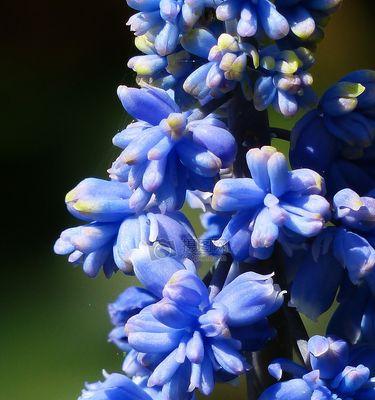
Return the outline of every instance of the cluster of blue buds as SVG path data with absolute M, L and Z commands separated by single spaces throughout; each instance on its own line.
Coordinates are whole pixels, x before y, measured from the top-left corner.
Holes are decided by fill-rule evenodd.
M 350 400 L 372 400 L 375 395 L 375 350 L 374 346 L 355 347 L 351 348 L 348 343 L 341 339 L 334 337 L 313 336 L 308 343 L 310 370 L 287 359 L 276 359 L 269 367 L 270 374 L 278 380 L 282 379 L 283 371 L 294 377 L 293 379 L 278 383 L 270 387 L 260 396 L 259 400 L 308 400 L 312 399 L 327 400 L 333 399 Z
M 334 196 L 333 203 L 333 221 L 337 226 L 326 227 L 307 250 L 299 250 L 297 256 L 288 258 L 290 280 L 292 281 L 291 290 L 291 304 L 310 318 L 314 320 L 330 308 L 336 296 L 338 290 L 341 286 L 341 298 L 347 298 L 348 284 L 342 281 L 346 279 L 351 282 L 349 286 L 354 285 L 358 288 L 353 296 L 359 296 L 368 299 L 367 292 L 375 293 L 375 199 L 371 197 L 361 197 L 350 189 L 343 189 Z M 312 289 L 317 283 L 321 289 L 318 293 Z M 359 307 L 363 302 L 359 300 L 353 303 Z M 355 315 L 359 322 L 361 313 L 359 312 Z M 347 320 L 346 326 L 350 325 Z
M 276 311 L 283 302 L 282 292 L 273 283 L 271 278 L 251 272 L 241 274 L 214 296 L 210 296 L 208 289 L 197 275 L 188 270 L 181 269 L 173 274 L 162 290 L 162 297 L 160 301 L 144 309 L 137 315 L 129 319 L 125 326 L 125 331 L 130 345 L 137 351 L 143 353 L 157 365 L 148 380 L 148 386 L 161 386 L 166 399 L 183 398 L 176 391 L 184 393 L 191 392 L 197 387 L 206 396 L 213 391 L 216 376 L 220 374 L 230 379 L 245 372 L 248 367 L 246 360 L 240 349 L 256 351 L 271 337 L 273 333 L 268 324 L 266 317 Z
M 330 214 L 330 205 L 324 197 L 324 182 L 320 176 L 312 170 L 304 169 L 289 171 L 286 157 L 271 146 L 265 146 L 260 149 L 256 148 L 249 150 L 246 157 L 247 162 L 252 178 L 222 179 L 215 185 L 212 201 L 212 206 L 214 210 L 234 213 L 216 243 L 219 247 L 229 243 L 232 254 L 238 260 L 246 260 L 250 258 L 266 259 L 271 256 L 276 240 L 287 243 L 295 236 L 312 237 L 319 234 Z
M 375 71 L 365 70 L 360 70 L 347 75 L 329 89 L 322 97 L 317 108 L 306 114 L 296 125 L 292 132 L 290 159 L 293 167 L 304 167 L 311 168 L 323 175 L 327 182 L 328 191 L 331 197 L 338 191 L 348 187 L 363 195 L 367 194 L 375 186 Z
M 316 104 L 316 97 L 311 87 L 313 80 L 312 75 L 306 71 L 314 64 L 314 59 L 311 53 L 308 49 L 302 47 L 294 50 L 285 50 L 281 51 L 275 46 L 270 46 L 261 51 L 260 58 L 260 67 L 261 75 L 255 83 L 254 96 L 254 105 L 257 110 L 262 111 L 266 109 L 271 105 L 281 114 L 288 117 L 296 114 L 300 107 L 307 107 Z
M 211 32 L 205 29 L 195 29 L 182 39 L 182 46 L 191 54 L 206 59 L 208 61 L 191 73 L 184 82 L 183 87 L 186 92 L 194 97 L 204 100 L 207 96 L 216 97 L 231 91 L 240 83 L 244 93 L 249 99 L 251 96 L 251 85 L 247 66 L 249 57 L 252 65 L 256 68 L 259 64 L 259 58 L 258 53 L 255 47 L 248 43 L 239 41 L 239 38 L 223 32 L 217 39 Z
M 107 308 L 113 326 L 107 337 L 124 355 L 121 373 L 104 374 L 104 381 L 87 384 L 78 400 L 195 400 L 197 392 L 209 397 L 218 383 L 232 382 L 245 373 L 251 400 L 373 400 L 375 396 L 375 71 L 363 70 L 348 74 L 318 98 L 312 89 L 313 78 L 309 71 L 315 60 L 313 53 L 329 18 L 339 7 L 343 0 L 127 0 L 128 6 L 137 11 L 127 23 L 135 35 L 135 47 L 143 54 L 132 57 L 127 66 L 135 72 L 138 88 L 121 85 L 118 89 L 119 100 L 132 121 L 113 137 L 113 144 L 122 150 L 108 170 L 108 179 L 86 178 L 65 196 L 67 211 L 85 224 L 64 230 L 53 249 L 74 264 L 81 264 L 85 274 L 95 278 L 102 270 L 107 279 L 118 271 L 135 277 L 135 286 L 126 285 L 122 293 Z M 286 118 L 294 116 L 303 109 L 310 108 L 290 132 L 269 125 L 268 111 L 270 107 Z M 326 335 L 309 338 L 299 313 L 314 321 L 325 312 L 331 313 Z M 188 207 L 201 210 L 200 219 L 205 232 L 198 238 L 184 211 Z M 291 141 L 289 161 L 271 142 L 275 136 Z M 267 366 L 271 375 L 280 381 L 284 370 L 289 378 L 270 385 L 265 376 Z M 292 345 L 305 366 L 288 360 L 292 355 Z M 201 260 L 213 264 L 209 271 L 200 271 Z
M 169 0 L 127 0 L 127 4 L 132 8 L 140 12 L 134 15 L 128 20 L 127 24 L 137 37 L 152 43 L 157 53 L 162 56 L 168 55 L 174 51 L 179 43 L 179 39 L 181 34 L 190 30 L 198 21 L 205 9 L 205 0 L 181 0 L 177 1 Z
M 193 111 L 181 112 L 178 106 L 165 91 L 156 88 L 138 89 L 121 86 L 118 90 L 119 97 L 126 111 L 138 120 L 114 137 L 114 144 L 124 149 L 110 170 L 111 178 L 123 182 L 127 182 L 133 191 L 129 200 L 130 207 L 136 211 L 142 210 L 149 202 L 154 200 L 162 210 L 173 210 L 181 208 L 186 196 L 186 190 L 210 190 L 214 183 L 213 178 L 218 175 L 221 168 L 229 167 L 233 162 L 236 152 L 236 143 L 231 133 L 227 131 L 225 124 L 214 116 L 210 116 L 200 119 Z
M 306 0 L 276 0 L 275 3 L 282 15 L 284 15 L 288 22 L 290 27 L 290 33 L 300 41 L 305 41 L 309 42 L 313 41 L 317 41 L 321 39 L 323 35 L 323 29 L 330 15 L 334 13 L 342 3 L 342 0 L 320 0 L 316 1 Z
M 108 374 L 104 371 L 104 382 L 99 381 L 94 383 L 88 383 L 82 393 L 78 400 L 112 400 L 116 399 L 137 400 L 163 400 L 160 390 L 147 387 L 145 378 L 141 377 L 135 377 L 132 379 L 123 374 L 117 373 Z
M 54 248 L 55 252 L 62 255 L 69 255 L 69 262 L 76 264 L 83 264 L 83 269 L 86 274 L 92 277 L 96 276 L 102 266 L 107 278 L 119 269 L 126 273 L 132 273 L 132 263 L 130 257 L 133 250 L 143 248 L 146 253 L 159 254 L 170 253 L 182 259 L 186 258 L 196 261 L 197 253 L 195 235 L 190 224 L 183 214 L 177 211 L 161 213 L 155 206 L 138 214 L 130 207 L 131 189 L 127 183 L 90 178 L 83 181 L 67 194 L 66 199 L 67 207 L 72 215 L 90 223 L 63 231 Z

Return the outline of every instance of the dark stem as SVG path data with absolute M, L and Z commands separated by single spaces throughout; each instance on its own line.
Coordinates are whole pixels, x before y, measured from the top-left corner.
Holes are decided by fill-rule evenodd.
M 270 127 L 269 130 L 270 133 L 272 138 L 276 138 L 284 140 L 289 141 L 290 139 L 291 132 L 289 130 L 280 128 Z
M 223 96 L 212 100 L 207 103 L 199 108 L 201 113 L 200 118 L 202 118 L 210 114 L 215 111 L 229 101 L 231 97 L 231 93 L 228 93 Z
M 292 358 L 293 352 L 293 347 L 295 347 L 302 360 L 307 362 L 306 342 L 307 334 L 301 319 L 297 311 L 287 306 L 288 298 L 283 307 L 276 313 L 270 317 L 270 322 L 277 332 L 277 336 L 262 350 L 248 355 L 253 367 L 247 374 L 247 400 L 257 400 L 263 391 L 274 382 L 268 372 L 268 365 L 276 358 L 281 357 Z M 234 164 L 233 171 L 235 177 L 243 177 L 250 176 L 246 162 L 246 153 L 251 148 L 270 145 L 273 134 L 282 139 L 289 140 L 290 132 L 285 130 L 269 127 L 268 113 L 255 110 L 253 103 L 245 99 L 239 86 L 228 104 L 228 125 L 229 129 L 236 139 L 238 146 L 238 153 Z M 265 275 L 276 268 L 274 281 L 283 289 L 287 288 L 284 272 L 282 251 L 279 246 L 275 246 L 275 251 L 271 259 L 254 265 L 246 263 L 240 263 L 241 272 L 252 270 Z
M 300 315 L 296 309 L 288 306 L 290 299 L 290 293 L 287 291 L 282 309 L 282 316 L 287 323 L 288 333 L 292 341 L 293 346 L 300 360 L 304 365 L 308 366 L 309 360 L 309 356 L 307 348 L 308 334 L 302 320 Z M 288 286 L 284 271 L 285 271 L 284 264 L 284 258 L 283 251 L 280 245 L 276 243 L 274 254 L 274 258 L 277 263 L 275 267 L 275 275 L 277 281 L 283 289 L 287 290 Z
M 246 162 L 246 154 L 249 149 L 255 147 L 259 147 L 270 144 L 271 140 L 269 130 L 268 115 L 266 111 L 260 112 L 255 109 L 253 103 L 248 101 L 243 95 L 240 87 L 238 86 L 234 93 L 233 97 L 228 106 L 228 125 L 229 129 L 236 139 L 238 146 L 238 152 L 234 166 L 234 173 L 236 177 L 243 177 L 249 174 Z

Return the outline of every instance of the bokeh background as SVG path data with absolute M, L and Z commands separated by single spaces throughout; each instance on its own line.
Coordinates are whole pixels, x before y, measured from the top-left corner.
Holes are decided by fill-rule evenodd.
M 114 92 L 119 83 L 133 84 L 134 75 L 126 69 L 126 60 L 135 53 L 131 36 L 125 25 L 129 12 L 123 0 L 95 0 L 35 1 L 17 0 L 2 5 L 3 32 L 0 36 L 2 55 L 0 64 L 1 104 L 2 222 L 2 258 L 0 334 L 0 399 L 69 400 L 77 398 L 84 381 L 98 380 L 103 368 L 110 371 L 120 370 L 122 355 L 105 340 L 110 327 L 106 312 L 106 304 L 115 299 L 128 282 L 120 273 L 109 281 L 102 277 L 92 280 L 86 277 L 79 268 L 73 269 L 65 259 L 52 254 L 53 243 L 61 230 L 76 223 L 65 211 L 64 194 L 86 176 L 102 177 L 118 151 L 110 145 L 113 134 L 123 127 L 127 119 Z M 374 50 L 374 9 L 372 0 L 344 0 L 344 6 L 332 19 L 326 31 L 326 38 L 319 46 L 314 74 L 318 93 L 346 73 L 355 69 L 375 67 Z M 239 387 L 226 392 L 218 391 L 215 398 L 244 398 Z M 275 126 L 292 127 L 294 120 L 283 121 L 273 115 L 272 121 Z M 310 326 L 311 331 L 318 331 L 325 318 L 320 323 Z

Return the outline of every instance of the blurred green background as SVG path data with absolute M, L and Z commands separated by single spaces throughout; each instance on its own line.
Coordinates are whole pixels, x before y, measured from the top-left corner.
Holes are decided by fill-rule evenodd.
M 99 0 L 33 1 L 18 0 L 3 4 L 2 60 L 0 64 L 2 95 L 2 137 L 1 156 L 3 179 L 3 252 L 1 288 L 0 371 L 0 399 L 69 400 L 76 398 L 84 382 L 99 379 L 102 367 L 109 371 L 119 370 L 123 356 L 105 340 L 110 327 L 106 312 L 106 304 L 117 296 L 129 281 L 119 274 L 108 281 L 102 277 L 92 280 L 83 275 L 80 269 L 73 269 L 64 258 L 54 256 L 51 249 L 61 229 L 76 224 L 64 209 L 64 194 L 85 176 L 105 176 L 105 171 L 117 153 L 111 142 L 112 135 L 124 126 L 127 119 L 115 95 L 116 86 L 121 83 L 132 84 L 133 76 L 126 68 L 126 60 L 135 52 L 130 34 L 125 25 L 129 11 L 122 0 Z M 320 44 L 314 73 L 316 90 L 321 93 L 323 89 L 349 71 L 356 69 L 374 67 L 374 24 L 373 1 L 344 0 L 343 8 L 333 17 L 326 31 L 326 39 Z M 275 126 L 292 127 L 293 120 L 284 121 L 272 114 L 272 122 Z M 240 389 L 230 389 L 231 398 L 243 398 Z M 228 398 L 228 393 L 220 389 L 214 398 Z M 320 325 L 313 325 L 309 328 L 316 332 Z

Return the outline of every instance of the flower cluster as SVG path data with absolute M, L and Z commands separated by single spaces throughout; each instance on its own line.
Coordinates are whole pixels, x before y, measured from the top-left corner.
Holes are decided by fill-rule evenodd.
M 326 227 L 307 250 L 300 250 L 298 256 L 290 257 L 287 263 L 290 265 L 289 275 L 292 282 L 291 289 L 291 304 L 311 319 L 315 319 L 330 308 L 340 287 L 340 301 L 348 305 L 343 299 L 348 298 L 349 294 L 357 298 L 356 302 L 349 302 L 358 308 L 357 313 L 349 312 L 357 321 L 352 323 L 346 320 L 346 327 L 352 327 L 361 323 L 360 315 L 364 314 L 359 309 L 365 309 L 368 301 L 372 304 L 370 292 L 375 293 L 375 244 L 374 240 L 375 226 L 375 199 L 371 197 L 359 197 L 353 190 L 345 189 L 335 195 L 333 201 L 335 226 Z M 320 288 L 319 293 L 313 289 L 318 284 Z M 360 330 L 356 332 L 355 336 L 361 336 Z
M 293 376 L 294 378 L 284 382 L 277 383 L 266 390 L 261 396 L 259 400 L 288 400 L 292 399 L 305 400 L 316 399 L 369 400 L 374 398 L 375 392 L 374 378 L 375 374 L 375 348 L 370 346 L 351 348 L 344 340 L 332 337 L 313 336 L 308 343 L 310 370 L 286 359 L 276 359 L 269 367 L 269 371 L 272 376 L 280 380 L 284 371 Z
M 332 197 L 337 191 L 349 187 L 363 196 L 375 187 L 375 71 L 365 70 L 360 70 L 347 75 L 328 90 L 322 97 L 317 108 L 309 112 L 297 123 L 292 132 L 290 159 L 293 167 L 298 168 L 304 167 L 311 168 L 323 175 L 327 182 L 328 192 Z
M 271 105 L 279 112 L 287 117 L 293 115 L 301 108 L 307 107 L 314 103 L 315 96 L 311 88 L 312 77 L 307 71 L 313 63 L 313 58 L 307 49 L 322 37 L 322 28 L 328 18 L 339 6 L 342 0 L 313 2 L 309 1 L 232 0 L 214 1 L 210 0 L 178 1 L 129 1 L 129 6 L 140 11 L 129 19 L 128 24 L 136 36 L 135 45 L 144 54 L 130 58 L 128 66 L 137 73 L 137 82 L 141 85 L 152 85 L 166 90 L 171 89 L 175 92 L 175 99 L 181 109 L 187 109 L 206 102 L 213 97 L 219 97 L 233 91 L 239 83 L 246 98 L 250 99 L 254 92 L 256 98 L 255 103 L 258 109 L 264 109 Z M 210 9 L 215 9 L 216 19 L 212 18 Z
M 133 191 L 129 199 L 129 206 L 135 211 L 141 211 L 150 201 L 153 195 L 161 210 L 173 210 L 181 208 L 186 196 L 186 190 L 211 190 L 213 183 L 213 178 L 218 175 L 221 168 L 225 168 L 231 165 L 236 153 L 236 143 L 232 135 L 227 131 L 224 123 L 214 116 L 210 116 L 201 119 L 191 111 L 181 112 L 178 106 L 165 91 L 156 88 L 142 89 L 129 88 L 122 86 L 118 89 L 119 97 L 126 111 L 138 120 L 114 137 L 114 143 L 124 149 L 110 170 L 110 177 L 115 180 L 128 183 Z
M 67 194 L 66 199 L 67 208 L 72 215 L 90 223 L 63 231 L 54 248 L 55 252 L 62 255 L 69 255 L 69 262 L 76 264 L 83 264 L 83 269 L 88 276 L 95 277 L 102 266 L 107 278 L 119 269 L 127 273 L 132 273 L 131 251 L 142 247 L 146 253 L 156 257 L 162 257 L 164 253 L 172 254 L 182 259 L 186 258 L 196 261 L 197 253 L 195 235 L 188 221 L 182 213 L 176 211 L 162 213 L 154 207 L 137 213 L 130 207 L 131 189 L 127 183 L 90 178 L 83 181 Z
M 313 105 L 316 101 L 315 94 L 311 88 L 313 81 L 313 77 L 306 71 L 314 64 L 314 59 L 311 53 L 308 49 L 301 47 L 294 50 L 285 50 L 281 51 L 275 46 L 270 46 L 261 51 L 260 57 L 261 77 L 256 81 L 254 91 L 254 105 L 257 110 L 262 111 L 272 104 L 275 109 L 285 116 L 294 116 L 300 107 L 307 107 Z
M 250 258 L 266 259 L 272 254 L 274 244 L 278 240 L 286 245 L 296 236 L 311 237 L 315 236 L 323 229 L 325 220 L 329 218 L 330 206 L 323 196 L 325 191 L 323 179 L 315 172 L 307 169 L 289 171 L 286 157 L 271 146 L 265 146 L 260 149 L 256 148 L 249 150 L 246 159 L 252 178 L 222 179 L 215 185 L 212 201 L 212 208 L 218 211 L 235 212 L 222 232 L 221 237 L 215 242 L 219 247 L 229 243 L 231 251 L 235 258 L 239 260 L 246 260 Z
M 148 380 L 148 386 L 162 386 L 167 399 L 183 398 L 174 391 L 191 392 L 196 388 L 207 395 L 213 391 L 216 376 L 220 373 L 229 379 L 245 372 L 248 365 L 240 350 L 257 350 L 273 335 L 266 318 L 281 306 L 283 299 L 281 292 L 273 283 L 269 276 L 264 276 L 251 272 L 240 275 L 226 286 L 215 296 L 210 298 L 208 289 L 197 275 L 187 270 L 181 269 L 173 274 L 162 290 L 162 297 L 160 301 L 144 309 L 138 314 L 129 319 L 124 327 L 129 343 L 136 351 L 143 353 L 157 365 Z
M 330 15 L 337 10 L 343 0 L 127 0 L 128 5 L 138 12 L 127 21 L 135 36 L 135 45 L 143 54 L 130 58 L 127 66 L 136 72 L 139 88 L 119 86 L 118 97 L 132 121 L 112 139 L 121 152 L 108 170 L 108 179 L 86 178 L 65 196 L 68 211 L 85 224 L 64 230 L 53 249 L 74 264 L 81 264 L 87 276 L 96 277 L 102 269 L 107 278 L 119 270 L 136 278 L 136 286 L 127 286 L 120 296 L 107 307 L 113 327 L 107 338 L 125 354 L 121 373 L 104 374 L 104 381 L 86 385 L 79 400 L 194 400 L 196 391 L 210 396 L 217 382 L 229 382 L 246 373 L 251 392 L 261 400 L 320 399 L 365 400 L 374 399 L 375 335 L 375 71 L 362 70 L 346 75 L 318 100 L 312 89 L 313 78 L 309 71 L 315 61 L 313 52 Z M 289 118 L 302 109 L 315 107 L 299 120 L 291 133 L 290 168 L 287 157 L 270 144 L 274 134 L 289 139 L 284 130 L 269 127 L 268 107 Z M 293 343 L 302 359 L 308 346 L 309 367 L 279 358 L 268 367 L 271 374 L 280 381 L 283 370 L 294 378 L 268 387 L 260 377 L 270 359 L 290 352 Z M 314 320 L 332 307 L 336 298 L 339 304 L 327 326 L 327 337 L 303 335 L 299 312 Z M 200 216 L 204 232 L 199 240 L 182 210 L 185 204 L 204 211 Z M 205 276 L 199 269 L 202 253 L 208 253 L 215 263 Z

